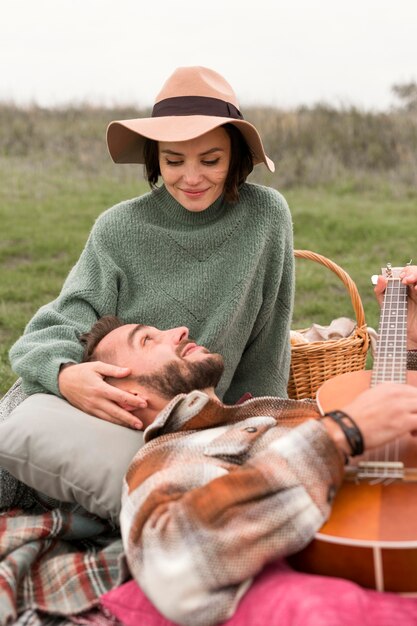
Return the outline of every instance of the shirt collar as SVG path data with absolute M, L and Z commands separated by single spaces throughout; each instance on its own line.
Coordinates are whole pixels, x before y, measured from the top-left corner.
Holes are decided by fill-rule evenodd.
M 155 419 L 146 429 L 144 433 L 144 439 L 145 443 L 160 435 L 185 430 L 188 422 L 202 410 L 210 400 L 209 396 L 203 391 L 195 390 L 187 394 L 180 394 L 174 397 L 163 410 L 159 413 Z

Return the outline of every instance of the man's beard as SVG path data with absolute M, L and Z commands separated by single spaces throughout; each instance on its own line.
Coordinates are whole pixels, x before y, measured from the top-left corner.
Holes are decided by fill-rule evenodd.
M 184 360 L 180 361 L 174 360 L 168 363 L 161 369 L 150 375 L 139 375 L 136 381 L 149 387 L 166 399 L 170 399 L 179 394 L 188 393 L 196 389 L 202 390 L 212 387 L 216 387 L 224 371 L 224 362 L 221 354 L 211 354 L 201 361 L 190 361 Z

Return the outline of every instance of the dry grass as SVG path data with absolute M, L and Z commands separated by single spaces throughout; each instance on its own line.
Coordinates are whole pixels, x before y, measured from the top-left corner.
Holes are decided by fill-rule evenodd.
M 373 188 L 384 185 L 396 194 L 405 194 L 417 188 L 417 111 L 401 109 L 386 113 L 363 112 L 355 108 L 339 109 L 324 105 L 318 105 L 312 108 L 301 108 L 291 111 L 263 108 L 247 109 L 244 116 L 258 127 L 269 155 L 276 162 L 277 170 L 274 175 L 265 174 L 261 169 L 254 179 L 284 188 L 300 186 L 332 185 L 343 182 L 358 190 Z M 105 146 L 105 128 L 111 120 L 147 115 L 149 111 L 131 108 L 113 110 L 89 107 L 48 110 L 35 107 L 24 109 L 0 103 L 0 158 L 27 160 L 30 167 L 35 162 L 43 167 L 60 162 L 83 171 L 86 177 L 107 171 L 125 180 L 137 176 L 136 166 L 113 169 Z

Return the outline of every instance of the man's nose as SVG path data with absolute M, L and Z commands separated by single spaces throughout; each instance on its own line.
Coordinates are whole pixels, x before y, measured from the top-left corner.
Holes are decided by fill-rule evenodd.
M 188 339 L 189 335 L 189 329 L 186 327 L 178 327 L 166 331 L 168 340 L 173 342 L 176 346 L 177 345 L 182 341 Z

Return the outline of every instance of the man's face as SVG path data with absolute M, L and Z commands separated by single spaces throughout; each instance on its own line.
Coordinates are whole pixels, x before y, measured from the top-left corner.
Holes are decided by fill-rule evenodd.
M 189 331 L 185 326 L 163 331 L 153 327 L 142 325 L 127 324 L 112 331 L 101 340 L 95 351 L 96 358 L 124 367 L 129 367 L 132 375 L 139 383 L 152 388 L 163 397 L 169 399 L 180 393 L 187 393 L 194 389 L 206 389 L 217 385 L 223 372 L 224 364 L 221 355 L 211 353 L 205 348 L 198 345 L 189 338 Z

